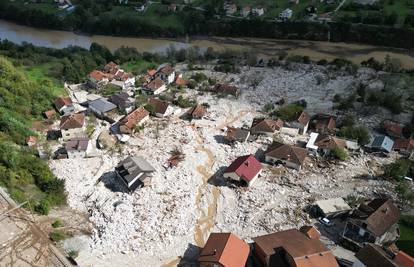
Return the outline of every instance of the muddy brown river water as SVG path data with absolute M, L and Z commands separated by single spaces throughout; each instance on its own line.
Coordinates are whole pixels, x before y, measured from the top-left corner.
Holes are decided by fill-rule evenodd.
M 234 50 L 253 51 L 258 54 L 265 57 L 272 57 L 279 51 L 285 50 L 292 55 L 308 55 L 312 60 L 326 59 L 328 60 L 339 57 L 347 58 L 355 63 L 359 63 L 364 60 L 373 57 L 379 60 L 383 60 L 387 54 L 400 60 L 405 68 L 414 69 L 414 51 L 366 45 L 342 43 L 324 42 L 297 40 L 284 40 L 249 38 L 202 37 L 192 37 L 187 39 L 165 39 L 109 36 L 95 35 L 91 36 L 79 35 L 72 32 L 51 30 L 34 28 L 15 24 L 0 19 L 0 39 L 6 39 L 19 44 L 25 42 L 40 46 L 58 48 L 63 48 L 72 45 L 88 48 L 94 42 L 104 45 L 112 51 L 122 46 L 134 47 L 143 52 L 165 52 L 168 47 L 173 46 L 177 48 L 199 47 L 201 49 L 207 49 L 209 46 L 216 50 L 230 49 Z

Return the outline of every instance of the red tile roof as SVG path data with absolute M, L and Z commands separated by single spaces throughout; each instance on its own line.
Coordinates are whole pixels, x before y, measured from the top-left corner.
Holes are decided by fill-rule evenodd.
M 154 98 L 150 98 L 152 99 L 149 99 L 149 104 L 153 105 L 155 110 L 155 113 L 165 114 L 169 106 L 169 103 L 165 101 L 158 99 Z
M 231 173 L 235 172 L 238 176 L 249 182 L 262 170 L 262 166 L 260 162 L 252 155 L 247 155 L 239 157 L 225 170 L 225 173 Z
M 148 69 L 147 72 L 148 75 L 151 76 L 156 76 L 154 75 L 158 72 L 154 69 Z
M 154 91 L 160 88 L 164 85 L 165 85 L 164 81 L 163 81 L 159 78 L 157 78 L 155 79 L 145 86 L 148 88 Z
M 205 115 L 206 111 L 206 108 L 202 105 L 197 105 L 195 106 L 188 111 L 190 112 L 188 112 L 192 118 L 201 118 Z
M 198 259 L 198 263 L 217 263 L 222 266 L 229 267 L 244 267 L 246 263 L 249 253 L 250 249 L 248 245 L 244 241 L 240 239 L 232 233 L 212 233 L 209 237 L 206 244 L 202 250 Z
M 316 140 L 315 141 L 315 145 L 322 149 L 336 149 L 334 148 L 344 149 L 346 146 L 346 141 L 342 139 L 329 135 L 325 135 L 319 134 Z
M 72 101 L 70 97 L 58 97 L 54 102 L 55 107 L 59 110 L 63 107 L 69 105 L 73 104 L 72 103 Z
M 300 229 L 300 231 L 308 237 L 312 239 L 320 239 L 321 235 L 319 231 L 313 226 L 302 226 Z
M 302 111 L 297 118 L 297 120 L 300 124 L 304 125 L 304 126 L 308 124 L 310 120 L 310 118 L 309 114 L 304 111 Z
M 101 81 L 105 78 L 107 78 L 107 75 L 104 73 L 100 71 L 96 70 L 93 71 L 88 75 L 97 81 Z
M 180 77 L 177 77 L 175 83 L 177 84 L 175 85 L 183 86 L 187 85 L 187 81 Z
M 399 251 L 397 255 L 396 255 L 394 259 L 395 263 L 402 267 L 414 267 L 414 258 L 402 251 Z
M 259 132 L 267 132 L 272 133 L 276 131 L 278 131 L 283 127 L 284 123 L 283 121 L 279 119 L 275 120 L 260 118 L 255 118 L 252 123 L 252 125 L 251 129 L 252 133 Z
M 145 108 L 141 107 L 134 110 L 134 111 L 127 115 L 120 121 L 120 125 L 123 125 L 130 129 L 134 129 L 145 117 L 149 116 L 149 113 Z
M 402 139 L 400 138 L 395 140 L 393 149 L 395 150 L 399 150 L 412 151 L 414 150 L 414 138 L 406 139 Z
M 61 117 L 60 126 L 61 129 L 70 129 L 81 128 L 84 126 L 85 120 L 85 116 L 82 114 L 71 114 Z
M 400 124 L 396 122 L 389 120 L 387 120 L 383 122 L 383 127 L 386 133 L 391 136 L 396 137 L 400 137 L 402 134 L 403 130 L 403 126 Z
M 111 61 L 112 62 L 110 62 L 104 66 L 104 70 L 105 72 L 110 73 L 114 75 L 116 74 L 119 69 L 119 65 Z
M 165 66 L 158 71 L 162 73 L 168 75 L 169 75 L 174 72 L 174 69 L 169 65 L 167 65 Z

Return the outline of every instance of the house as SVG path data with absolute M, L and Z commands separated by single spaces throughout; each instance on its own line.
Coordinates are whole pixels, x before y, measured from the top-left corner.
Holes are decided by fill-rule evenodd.
M 157 70 L 157 72 L 156 76 L 158 77 L 167 84 L 170 84 L 174 82 L 175 80 L 175 71 L 170 65 L 166 64 L 161 64 Z
M 287 267 L 339 267 L 335 257 L 329 249 L 318 239 L 318 235 L 312 235 L 312 238 L 296 229 L 291 229 L 253 238 L 254 244 L 253 255 L 261 264 L 261 266 L 268 267 L 280 266 Z
M 165 91 L 166 91 L 167 88 L 165 83 L 164 82 L 161 78 L 157 77 L 149 83 L 143 86 L 142 89 L 143 93 L 150 95 L 157 95 Z
M 229 16 L 234 15 L 237 11 L 237 5 L 233 3 L 225 3 L 224 5 L 224 9 L 227 16 Z
M 88 107 L 90 111 L 94 113 L 97 117 L 104 119 L 107 119 L 113 122 L 112 116 L 111 116 L 110 112 L 116 110 L 117 106 L 113 103 L 110 102 L 103 98 L 100 98 L 89 102 Z
M 177 10 L 177 5 L 173 3 L 171 3 L 168 7 L 168 11 L 171 12 L 176 12 Z
M 351 207 L 347 204 L 343 198 L 332 198 L 334 199 L 319 200 L 315 202 L 312 208 L 312 211 L 314 215 L 318 217 L 333 218 L 346 214 L 350 211 L 351 211 Z
M 265 9 L 261 6 L 256 6 L 258 7 L 254 7 L 252 10 L 252 14 L 255 16 L 260 16 L 264 15 L 265 11 Z
M 298 113 L 295 120 L 288 122 L 285 123 L 280 132 L 293 136 L 300 134 L 305 134 L 307 131 L 309 126 L 310 120 L 310 115 L 303 111 L 299 113 Z
M 155 79 L 157 77 L 155 77 L 157 73 L 157 70 L 153 69 L 149 69 L 147 70 L 147 74 L 151 79 Z
M 306 149 L 301 148 L 294 146 L 276 142 L 269 146 L 269 147 L 265 154 L 265 161 L 271 164 L 275 164 L 280 163 L 285 165 L 290 168 L 297 169 L 295 170 L 300 170 L 305 160 L 308 153 Z
M 414 138 L 406 139 L 398 138 L 400 139 L 396 139 L 393 146 L 393 150 L 397 151 L 403 154 L 409 154 L 414 151 Z
M 354 210 L 350 213 L 342 234 L 342 239 L 347 243 L 353 246 L 361 247 L 361 245 L 368 242 L 369 243 L 380 244 L 391 243 L 397 240 L 399 236 L 398 223 L 400 216 L 400 212 L 391 199 L 384 199 L 378 198 L 365 203 L 360 204 L 358 208 Z
M 56 115 L 56 111 L 53 109 L 49 110 L 48 110 L 44 112 L 44 114 L 45 118 L 50 120 L 51 119 L 55 117 Z
M 141 187 L 148 185 L 153 174 L 156 171 L 154 167 L 152 167 L 150 163 L 142 157 L 138 156 L 134 157 L 129 156 L 118 164 L 115 168 L 116 176 L 117 174 L 118 179 L 122 181 L 131 192 Z
M 311 124 L 317 133 L 324 134 L 333 134 L 335 133 L 336 125 L 336 118 L 333 116 L 325 114 L 317 114 L 312 120 Z
M 251 13 L 251 8 L 250 6 L 246 6 L 242 8 L 241 13 L 242 16 L 245 17 L 249 16 Z
M 67 155 L 69 159 L 79 158 L 83 158 L 86 157 L 87 152 L 90 148 L 90 143 L 88 138 L 83 137 L 79 138 L 75 138 L 71 139 L 66 143 L 65 148 Z
M 147 102 L 154 107 L 154 112 L 155 116 L 161 118 L 166 117 L 172 114 L 174 110 L 172 106 L 166 101 L 154 98 L 152 98 Z
M 388 153 L 392 151 L 394 145 L 394 141 L 387 136 L 383 135 L 381 136 L 376 136 L 370 145 L 371 149 L 375 151 Z
M 202 249 L 199 256 L 197 261 L 201 267 L 223 266 L 228 267 L 243 267 L 245 266 L 250 252 L 250 248 L 248 244 L 239 238 L 235 235 L 231 233 L 211 233 L 205 245 Z
M 345 149 L 346 147 L 346 140 L 338 138 L 334 136 L 329 135 L 319 134 L 316 139 L 315 142 L 315 146 L 318 147 L 318 151 L 321 151 L 323 155 L 329 155 L 333 149 Z
M 226 95 L 232 95 L 236 97 L 238 97 L 240 94 L 240 89 L 237 87 L 232 85 L 226 84 L 217 84 L 212 88 L 212 92 L 219 94 Z
M 112 61 L 108 63 L 104 66 L 103 70 L 105 73 L 109 73 L 110 74 L 115 75 L 120 69 L 119 65 L 115 63 Z
M 73 114 L 66 115 L 61 117 L 60 126 L 61 133 L 64 140 L 68 140 L 72 138 L 85 136 L 84 135 L 85 121 L 85 115 L 83 114 L 79 114 L 71 113 Z
M 313 239 L 320 239 L 321 235 L 321 234 L 314 226 L 304 225 L 298 230 L 302 233 L 308 237 L 308 238 Z
M 136 128 L 137 127 L 143 125 L 149 118 L 149 113 L 145 108 L 141 107 L 136 109 L 132 112 L 124 117 L 124 118 L 120 120 L 119 125 L 120 132 L 126 134 L 131 134 L 135 132 Z
M 124 90 L 130 87 L 134 87 L 135 85 L 135 80 L 136 82 L 135 76 L 122 70 L 118 70 L 115 75 L 114 77 L 115 81 L 112 81 L 112 84 L 117 85 L 115 86 L 121 87 L 122 90 Z
M 33 136 L 29 136 L 26 138 L 26 142 L 27 146 L 31 147 L 36 145 L 37 141 L 38 141 L 37 137 Z
M 187 112 L 190 118 L 193 119 L 202 119 L 207 111 L 206 108 L 202 105 L 197 105 L 193 107 Z
M 249 187 L 262 172 L 262 166 L 260 162 L 252 155 L 247 155 L 239 157 L 224 171 L 223 176 L 225 178 L 231 179 L 239 182 L 244 181 Z
M 104 73 L 100 71 L 96 70 L 93 70 L 88 76 L 87 84 L 92 88 L 98 90 L 102 89 L 107 83 L 108 85 L 109 80 L 108 76 Z
M 401 257 L 397 257 L 398 255 L 393 258 L 393 255 L 379 246 L 375 244 L 370 244 L 368 243 L 355 254 L 356 260 L 351 267 L 374 267 L 378 266 L 385 267 L 399 267 L 414 266 L 414 262 L 406 261 L 400 262 Z M 411 257 L 407 255 L 409 257 L 412 259 Z
M 286 21 L 292 18 L 293 14 L 293 10 L 292 10 L 288 8 L 284 10 L 279 14 L 279 19 L 283 21 Z
M 385 134 L 389 136 L 397 138 L 402 137 L 403 130 L 404 126 L 396 122 L 389 120 L 385 120 L 382 124 L 383 129 Z
M 59 97 L 54 101 L 54 105 L 58 112 L 63 115 L 76 111 L 72 101 L 70 97 Z
M 177 77 L 175 81 L 175 84 L 180 87 L 184 87 L 187 86 L 188 82 L 184 79 L 181 77 Z
M 117 106 L 120 111 L 128 113 L 131 112 L 134 108 L 135 107 L 135 103 L 134 99 L 129 97 L 128 93 L 124 92 L 118 92 L 120 93 L 116 93 L 109 97 L 109 101 Z
M 284 122 L 280 119 L 274 120 L 262 118 L 255 118 L 252 123 L 251 130 L 251 134 L 257 135 L 260 134 L 271 136 L 277 131 L 280 131 L 283 126 Z
M 396 255 L 395 255 L 393 259 L 395 263 L 399 266 L 404 267 L 413 267 L 414 265 L 414 258 L 409 255 L 406 253 L 400 250 L 401 251 L 398 251 Z
M 245 129 L 231 127 L 227 127 L 226 137 L 225 137 L 227 141 L 232 142 L 244 142 L 248 139 L 250 135 L 250 131 Z

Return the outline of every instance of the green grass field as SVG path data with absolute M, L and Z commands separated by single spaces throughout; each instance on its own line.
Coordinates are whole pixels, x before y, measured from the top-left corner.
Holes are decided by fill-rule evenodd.
M 39 81 L 43 83 L 47 83 L 50 89 L 51 89 L 54 96 L 66 95 L 66 90 L 65 92 L 63 82 L 55 78 L 52 78 L 49 73 L 55 68 L 59 66 L 53 63 L 49 63 L 47 64 L 43 64 L 34 66 L 26 67 L 20 67 L 21 70 L 24 71 L 30 81 Z
M 409 254 L 412 256 L 414 256 L 414 228 L 409 227 L 403 224 L 400 224 L 399 226 L 401 234 L 401 235 L 397 243 L 397 245 L 400 249 Z
M 138 60 L 140 61 L 132 61 L 122 64 L 122 66 L 121 67 L 128 72 L 130 72 L 138 74 L 145 72 L 145 71 L 150 68 L 154 68 L 158 65 L 157 64 L 143 60 Z

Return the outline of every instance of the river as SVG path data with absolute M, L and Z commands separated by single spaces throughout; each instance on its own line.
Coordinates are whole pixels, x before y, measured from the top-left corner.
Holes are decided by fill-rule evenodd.
M 230 49 L 234 50 L 253 51 L 259 55 L 265 57 L 271 57 L 280 51 L 286 51 L 291 55 L 306 55 L 314 60 L 325 59 L 330 60 L 339 57 L 347 58 L 355 63 L 359 63 L 364 60 L 373 57 L 379 60 L 383 60 L 387 54 L 394 58 L 398 58 L 402 63 L 405 68 L 414 69 L 414 52 L 402 49 L 398 49 L 356 44 L 311 41 L 297 40 L 284 40 L 249 38 L 200 37 L 189 38 L 189 40 L 179 39 L 164 39 L 108 36 L 96 35 L 91 36 L 79 35 L 72 32 L 41 29 L 19 25 L 2 20 L 0 20 L 0 39 L 6 39 L 19 44 L 25 42 L 40 46 L 56 48 L 63 48 L 72 45 L 89 48 L 91 43 L 95 42 L 107 47 L 112 51 L 122 46 L 134 47 L 143 52 L 163 52 L 172 45 L 178 49 L 194 46 L 204 49 L 211 47 L 216 50 Z

